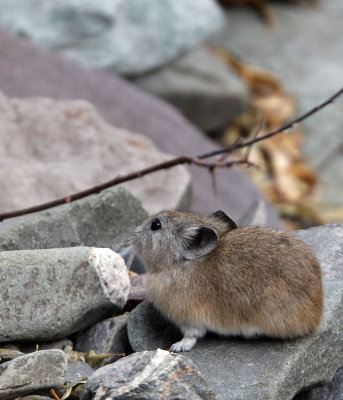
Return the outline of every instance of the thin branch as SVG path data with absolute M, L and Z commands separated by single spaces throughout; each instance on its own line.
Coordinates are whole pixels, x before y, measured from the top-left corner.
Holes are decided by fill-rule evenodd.
M 278 129 L 271 132 L 267 134 L 250 140 L 232 144 L 218 150 L 202 154 L 197 158 L 204 159 L 220 154 L 227 152 L 232 152 L 238 149 L 252 145 L 263 140 L 265 140 L 277 134 L 285 131 L 292 128 L 296 124 L 301 122 L 317 112 L 326 106 L 334 102 L 334 100 L 343 94 L 343 86 L 342 88 L 321 104 L 314 107 L 310 110 L 304 114 L 284 125 Z
M 203 160 L 220 154 L 224 154 L 228 155 L 238 149 L 251 146 L 256 143 L 274 136 L 291 128 L 296 124 L 306 119 L 334 101 L 338 97 L 343 94 L 343 88 L 342 88 L 325 101 L 299 117 L 284 125 L 280 128 L 263 136 L 256 137 L 248 141 L 238 140 L 229 146 L 194 157 L 183 155 L 141 170 L 122 176 L 119 175 L 115 178 L 104 183 L 74 194 L 52 201 L 32 207 L 28 208 L 0 214 L 0 221 L 6 219 L 44 210 L 63 204 L 86 197 L 86 196 L 97 193 L 105 189 L 121 183 L 142 177 L 146 175 L 163 169 L 167 169 L 178 165 L 187 164 L 193 164 L 202 167 L 208 168 L 210 171 L 216 168 L 230 167 L 239 164 L 244 164 L 248 166 L 256 166 L 245 157 L 239 160 L 224 161 L 226 157 L 218 160 L 212 163 L 208 163 Z
M 164 169 L 168 169 L 178 165 L 187 164 L 192 164 L 209 169 L 218 168 L 230 167 L 236 164 L 245 164 L 252 167 L 254 165 L 245 159 L 226 162 L 221 162 L 207 163 L 197 157 L 192 157 L 185 155 L 183 155 L 141 170 L 122 176 L 118 175 L 116 178 L 90 188 L 65 197 L 24 209 L 7 212 L 0 214 L 0 222 L 5 219 L 11 218 L 28 214 L 41 211 L 60 205 L 84 198 L 89 195 L 98 193 L 103 190 L 121 183 L 140 178 L 148 174 Z

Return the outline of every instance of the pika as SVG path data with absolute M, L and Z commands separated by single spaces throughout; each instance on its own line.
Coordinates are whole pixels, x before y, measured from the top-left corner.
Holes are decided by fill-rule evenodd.
M 172 345 L 170 350 L 174 352 L 188 351 L 194 347 L 198 339 L 203 337 L 208 331 L 223 335 L 238 335 L 249 338 L 261 335 L 276 338 L 296 338 L 314 333 L 320 323 L 323 309 L 323 299 L 321 269 L 313 252 L 299 239 L 290 233 L 263 227 L 246 227 L 238 228 L 235 222 L 222 211 L 203 216 L 194 213 L 165 211 L 148 218 L 136 230 L 133 237 L 132 246 L 134 252 L 140 256 L 147 268 L 146 287 L 148 297 L 158 309 L 182 331 L 184 339 Z

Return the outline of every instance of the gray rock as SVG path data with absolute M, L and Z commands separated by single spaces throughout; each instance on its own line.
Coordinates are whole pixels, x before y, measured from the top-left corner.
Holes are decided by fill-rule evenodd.
M 267 224 L 267 206 L 265 201 L 263 199 L 253 202 L 246 212 L 239 218 L 237 222 L 238 226 L 266 226 Z
M 97 353 L 110 353 L 119 354 L 123 353 L 126 355 L 133 353 L 129 343 L 127 335 L 127 315 L 122 315 L 101 321 L 84 331 L 78 333 L 75 344 L 75 350 L 83 352 L 88 352 L 93 350 Z M 102 366 L 119 360 L 122 356 L 113 356 L 102 361 L 99 366 Z
M 121 74 L 129 75 L 141 73 L 161 65 L 173 59 L 218 29 L 223 24 L 223 16 L 219 7 L 213 0 L 185 0 L 181 3 L 170 0 L 166 1 L 128 0 L 124 2 L 81 0 L 39 1 L 15 0 L 3 0 L 0 5 L 0 26 L 8 31 L 26 36 L 38 44 L 58 51 L 77 60 L 90 67 L 112 69 Z
M 66 385 L 78 382 L 82 379 L 87 377 L 87 378 L 91 376 L 92 375 L 94 371 L 90 366 L 88 363 L 81 361 L 74 361 L 76 362 L 72 362 L 68 363 L 67 373 L 66 377 L 65 382 Z
M 138 134 L 114 127 L 106 123 L 94 107 L 85 101 L 77 100 L 57 101 L 45 98 L 10 99 L 0 93 L 0 140 L 3 145 L 0 149 L 0 184 L 2 188 L 0 195 L 0 213 L 28 207 L 65 197 L 73 193 L 85 190 L 111 180 L 120 175 L 125 175 L 167 160 L 172 156 L 159 152 L 150 140 Z M 189 205 L 190 176 L 184 166 L 179 165 L 174 168 L 167 169 L 121 184 L 142 201 L 144 207 L 151 213 L 159 211 L 163 202 L 165 208 L 178 209 L 187 209 Z
M 323 274 L 323 278 L 326 280 L 333 280 L 331 279 L 343 280 L 343 224 L 333 224 L 324 226 L 311 228 L 306 230 L 301 230 L 293 232 L 312 249 L 319 261 Z
M 67 351 L 72 350 L 74 345 L 72 341 L 69 339 L 65 338 L 60 340 L 51 342 L 40 343 L 34 342 L 28 342 L 20 343 L 19 346 L 20 350 L 25 353 L 30 353 L 36 351 L 37 344 L 39 350 L 43 350 L 58 349 L 66 352 Z
M 279 77 L 287 91 L 296 96 L 300 115 L 325 100 L 342 86 L 343 74 L 341 66 L 343 62 L 343 41 L 337 41 L 337 35 L 343 35 L 343 12 L 341 0 L 321 1 L 317 8 L 293 6 L 286 2 L 272 2 L 270 6 L 276 17 L 276 23 L 272 32 L 252 13 L 246 9 L 228 10 L 226 27 L 211 39 L 212 43 L 222 46 L 245 62 L 264 67 Z M 342 131 L 343 127 L 342 114 L 343 97 L 341 97 L 332 105 L 326 108 L 302 123 L 305 135 L 304 150 L 312 165 L 319 174 L 322 200 L 334 206 L 341 206 L 343 194 L 343 159 L 341 152 L 343 141 Z M 305 55 L 299 58 L 299 54 Z
M 332 381 L 327 385 L 315 388 L 302 392 L 295 396 L 293 400 L 342 400 L 343 396 L 343 368 L 340 368 L 336 373 Z
M 137 352 L 148 350 L 155 350 L 158 348 L 168 350 L 172 344 L 182 339 L 182 335 L 178 328 L 167 320 L 148 300 L 145 300 L 135 308 L 130 314 L 127 326 L 127 331 L 130 344 L 133 350 Z
M 249 106 L 249 96 L 248 89 L 238 76 L 221 60 L 214 54 L 204 47 L 201 47 L 191 51 L 177 60 L 159 69 L 137 78 L 133 81 L 139 87 L 164 99 L 174 105 L 191 121 L 203 131 L 212 133 L 227 127 L 229 123 Z
M 87 400 L 96 399 L 104 396 L 108 399 L 130 399 L 142 400 L 147 399 L 151 400 L 156 399 L 202 399 L 215 400 L 215 395 L 208 389 L 207 385 L 192 362 L 188 358 L 181 355 L 174 355 L 159 349 L 156 351 L 148 351 L 133 354 L 113 364 L 104 367 L 96 371 L 88 381 L 85 386 L 85 390 L 82 400 Z
M 299 391 L 330 381 L 335 373 L 343 364 L 343 355 L 341 351 L 343 340 L 341 333 L 343 328 L 343 279 L 338 268 L 342 263 L 343 225 L 335 225 L 308 229 L 310 230 L 296 232 L 306 243 L 314 248 L 322 266 L 324 278 L 324 316 L 317 335 L 300 339 L 287 341 L 266 339 L 246 340 L 238 338 L 223 338 L 213 335 L 209 335 L 186 354 L 195 363 L 210 386 L 221 399 L 261 400 L 267 398 L 283 400 L 292 399 Z M 144 300 L 130 315 L 128 323 L 128 332 L 130 343 L 134 351 L 153 350 L 159 347 L 166 349 L 181 338 L 180 332 L 166 321 L 148 302 Z M 322 243 L 322 247 L 316 248 L 316 242 Z M 325 257 L 329 252 L 331 257 Z
M 0 396 L 1 400 L 10 400 L 15 399 L 26 394 L 34 393 L 40 391 L 48 391 L 53 388 L 56 390 L 61 388 L 64 383 L 67 371 L 67 359 L 65 354 L 60 350 L 49 350 L 45 351 L 39 351 L 22 356 L 0 365 Z
M 139 132 L 152 139 L 158 148 L 167 153 L 179 155 L 184 154 L 195 155 L 214 150 L 217 146 L 177 112 L 174 107 L 146 93 L 114 74 L 110 75 L 100 71 L 90 71 L 69 60 L 35 47 L 28 41 L 10 36 L 0 31 L 0 51 L 1 55 L 0 72 L 0 86 L 7 95 L 16 97 L 39 96 L 51 97 L 57 99 L 69 99 L 82 98 L 94 104 L 108 122 L 115 126 L 120 127 L 132 132 Z M 203 213 L 221 209 L 236 220 L 254 201 L 264 197 L 244 171 L 234 168 L 218 171 L 216 177 L 218 192 L 216 197 L 211 188 L 211 179 L 207 170 L 196 167 L 190 168 L 192 176 L 192 187 L 191 210 Z M 282 225 L 271 205 L 267 203 L 267 225 L 280 228 Z M 164 208 L 163 199 L 159 207 Z
M 28 395 L 30 396 L 25 396 L 20 398 L 20 400 L 49 400 L 53 399 L 51 397 L 36 395 Z
M 13 250 L 69 247 L 76 246 L 84 246 L 107 247 L 117 251 L 128 232 L 136 227 L 147 216 L 147 212 L 143 209 L 139 201 L 126 190 L 115 186 L 96 195 L 89 196 L 83 199 L 38 213 L 3 221 L 0 225 L 0 251 Z
M 104 249 L 81 247 L 60 249 L 8 251 L 0 253 L 0 290 L 3 300 L 0 304 L 0 342 L 23 341 L 45 341 L 63 338 L 74 332 L 81 330 L 118 311 L 126 304 L 130 285 L 127 270 L 123 260 L 120 256 L 109 249 Z

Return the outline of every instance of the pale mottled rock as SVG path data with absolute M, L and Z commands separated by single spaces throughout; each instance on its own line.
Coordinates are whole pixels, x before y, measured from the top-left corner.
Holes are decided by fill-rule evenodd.
M 65 354 L 60 350 L 48 350 L 31 353 L 20 357 L 0 365 L 0 396 L 1 400 L 11 400 L 27 394 L 44 391 L 48 392 L 52 388 L 56 390 L 61 389 L 64 383 L 67 372 L 67 359 Z
M 10 211 L 35 205 L 70 195 L 110 180 L 120 175 L 124 175 L 161 162 L 172 157 L 157 150 L 150 140 L 141 135 L 111 126 L 103 119 L 92 105 L 82 100 L 55 101 L 47 98 L 10 99 L 0 93 L 0 138 L 2 145 L 0 149 L 0 182 L 2 189 L 0 196 L 0 212 Z M 142 178 L 121 184 L 138 197 L 149 212 L 159 211 L 162 206 L 173 209 L 187 209 L 189 204 L 190 176 L 184 166 L 178 166 L 174 168 L 160 171 Z
M 96 371 L 86 383 L 85 390 L 82 400 L 86 400 L 97 399 L 101 397 L 106 397 L 106 399 L 122 399 L 143 400 L 164 399 L 168 400 L 177 399 L 194 400 L 198 399 L 215 400 L 215 396 L 201 376 L 192 361 L 181 355 L 174 355 L 159 349 L 156 351 L 148 351 L 133 354 L 113 364 L 104 367 Z
M 45 341 L 63 338 L 77 331 L 81 330 L 122 309 L 127 300 L 130 285 L 127 271 L 124 261 L 120 256 L 109 249 L 104 249 L 80 247 L 62 249 L 30 250 L 9 251 L 0 253 L 0 290 L 3 300 L 0 304 L 0 342 L 27 341 Z

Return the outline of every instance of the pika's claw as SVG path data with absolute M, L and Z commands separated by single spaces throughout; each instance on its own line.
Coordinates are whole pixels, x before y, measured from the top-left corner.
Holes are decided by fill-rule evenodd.
M 175 343 L 171 346 L 170 351 L 176 353 L 181 352 L 185 352 L 191 350 L 195 345 L 197 341 L 197 338 L 191 337 L 193 338 L 188 338 L 184 337 L 181 341 Z

